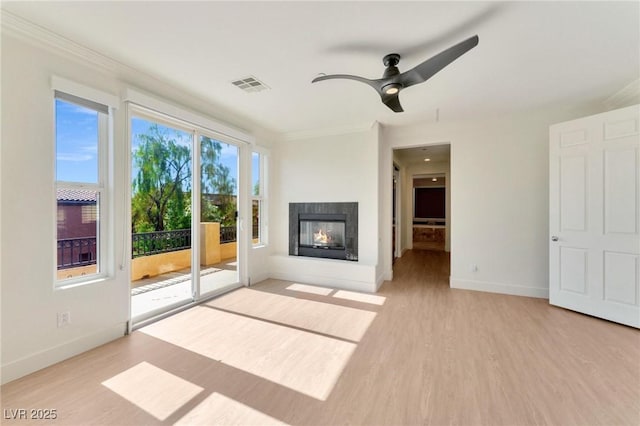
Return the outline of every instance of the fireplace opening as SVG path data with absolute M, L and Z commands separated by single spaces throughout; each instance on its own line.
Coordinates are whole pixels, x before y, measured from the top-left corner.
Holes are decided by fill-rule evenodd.
M 340 221 L 300 220 L 299 227 L 299 247 L 341 250 L 345 249 L 344 240 L 345 242 L 345 221 Z
M 336 202 L 334 203 L 289 203 L 289 255 L 323 258 L 352 261 L 358 261 L 358 202 Z
M 298 229 L 297 254 L 303 256 L 337 259 L 347 259 L 347 247 L 346 220 L 347 218 L 345 214 L 331 214 L 321 213 L 307 214 L 303 213 L 298 215 Z

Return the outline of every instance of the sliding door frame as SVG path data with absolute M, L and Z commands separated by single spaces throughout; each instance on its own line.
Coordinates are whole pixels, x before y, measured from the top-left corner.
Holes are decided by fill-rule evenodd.
M 132 243 L 130 235 L 125 235 L 123 252 L 127 258 L 122 260 L 121 268 L 127 270 L 128 284 L 128 332 L 154 321 L 190 307 L 230 290 L 248 285 L 248 267 L 251 230 L 250 186 L 251 178 L 251 152 L 256 140 L 248 133 L 180 108 L 171 104 L 130 89 L 125 94 L 126 108 L 126 160 L 128 165 L 126 169 L 128 188 L 125 195 L 125 234 L 131 233 L 132 165 L 132 129 L 131 122 L 134 117 L 145 119 L 190 133 L 192 137 L 191 210 L 191 266 L 192 300 L 175 306 L 169 306 L 167 310 L 152 317 L 140 320 L 133 324 L 131 308 L 131 293 L 130 288 Z M 237 188 L 237 209 L 238 213 L 236 226 L 237 260 L 237 269 L 238 279 L 237 286 L 232 286 L 219 292 L 213 291 L 202 295 L 200 289 L 200 215 L 201 165 L 200 136 L 209 137 L 223 143 L 238 147 Z

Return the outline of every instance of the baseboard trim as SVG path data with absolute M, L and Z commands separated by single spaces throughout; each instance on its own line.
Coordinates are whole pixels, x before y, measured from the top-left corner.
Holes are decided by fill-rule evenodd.
M 251 275 L 251 279 L 250 284 L 252 286 L 266 280 L 270 278 L 270 275 L 267 273 L 262 273 L 258 274 Z
M 549 289 L 547 288 L 531 287 L 519 286 L 508 284 L 459 279 L 450 276 L 450 287 L 452 288 L 487 292 L 511 295 L 540 298 L 549 299 Z
M 384 282 L 390 280 L 389 277 L 390 273 L 392 277 L 392 271 L 391 273 L 387 272 L 384 272 L 380 274 L 376 279 L 375 291 L 377 292 L 381 286 Z
M 106 328 L 99 331 L 33 354 L 27 356 L 12 362 L 5 364 L 0 367 L 0 382 L 4 384 L 22 377 L 57 363 L 119 338 L 125 335 L 126 327 L 126 323 L 120 323 L 110 327 Z

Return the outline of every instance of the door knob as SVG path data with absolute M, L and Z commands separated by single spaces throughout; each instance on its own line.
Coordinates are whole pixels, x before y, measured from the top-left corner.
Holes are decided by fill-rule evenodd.
M 552 236 L 551 239 L 551 241 L 555 242 L 559 241 L 559 238 L 556 236 Z

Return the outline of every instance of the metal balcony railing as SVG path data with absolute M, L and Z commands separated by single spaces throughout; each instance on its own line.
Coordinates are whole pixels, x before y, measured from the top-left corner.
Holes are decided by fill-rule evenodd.
M 236 226 L 224 226 L 226 227 L 221 226 L 220 229 L 220 243 L 226 243 L 235 242 L 236 240 Z
M 191 248 L 191 232 L 188 228 L 183 230 L 160 231 L 144 233 L 132 233 L 132 258 L 182 250 Z M 83 237 L 79 238 L 61 239 L 57 241 L 57 247 L 58 269 L 63 269 L 96 264 L 97 254 L 97 237 Z M 220 227 L 220 243 L 236 242 L 236 226 Z M 258 233 L 257 226 L 253 226 L 253 235 L 255 239 Z
M 191 248 L 191 233 L 189 229 L 182 230 L 162 231 L 132 234 L 132 248 L 133 258 L 155 254 L 181 250 Z M 226 227 L 220 227 L 220 243 L 226 243 L 235 242 L 237 238 L 235 225 Z
M 57 269 L 65 269 L 89 265 L 96 264 L 97 242 L 97 237 L 81 237 L 77 238 L 62 239 L 57 241 Z
M 141 233 L 136 233 L 132 234 L 132 258 L 182 250 L 191 248 L 191 229 L 181 229 L 183 230 L 160 231 Z

